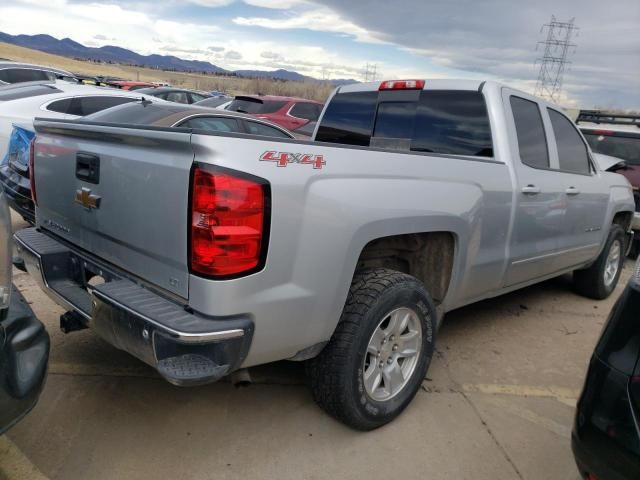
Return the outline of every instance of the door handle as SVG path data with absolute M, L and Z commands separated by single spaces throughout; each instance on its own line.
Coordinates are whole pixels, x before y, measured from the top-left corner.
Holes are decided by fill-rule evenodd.
M 531 195 L 535 195 L 541 192 L 540 187 L 535 186 L 535 185 L 530 184 L 522 188 L 522 190 L 521 190 L 523 194 Z
M 569 195 L 577 195 L 581 192 L 575 187 L 571 186 L 566 189 L 566 194 Z

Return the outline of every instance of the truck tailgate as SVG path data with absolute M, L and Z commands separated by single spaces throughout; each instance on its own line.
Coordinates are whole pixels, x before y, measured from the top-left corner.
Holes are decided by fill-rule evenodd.
M 37 134 L 34 163 L 37 204 L 37 226 L 143 280 L 184 298 L 188 298 L 187 234 L 189 179 L 194 156 L 188 131 L 179 129 L 144 129 L 39 120 L 35 123 Z

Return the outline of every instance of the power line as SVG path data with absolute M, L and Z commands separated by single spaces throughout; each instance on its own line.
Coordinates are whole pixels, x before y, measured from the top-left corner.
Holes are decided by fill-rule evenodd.
M 546 29 L 547 33 L 546 39 L 537 43 L 536 50 L 544 45 L 544 51 L 542 57 L 535 60 L 540 66 L 535 90 L 535 94 L 543 98 L 556 102 L 560 100 L 563 78 L 567 65 L 572 63 L 567 59 L 569 54 L 575 52 L 576 44 L 571 42 L 572 37 L 577 35 L 579 29 L 574 23 L 575 17 L 566 22 L 560 22 L 552 15 L 550 22 L 542 26 L 541 33 Z
M 364 76 L 364 82 L 376 81 L 377 77 L 377 64 L 373 64 L 367 63 L 365 67 Z

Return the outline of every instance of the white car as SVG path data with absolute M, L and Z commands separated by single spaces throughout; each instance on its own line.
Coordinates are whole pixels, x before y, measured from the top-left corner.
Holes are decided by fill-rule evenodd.
M 115 89 L 85 85 L 63 81 L 55 81 L 50 83 L 30 82 L 0 87 L 0 161 L 4 158 L 13 123 L 32 122 L 35 117 L 70 119 L 76 119 L 121 104 L 140 99 L 142 95 Z

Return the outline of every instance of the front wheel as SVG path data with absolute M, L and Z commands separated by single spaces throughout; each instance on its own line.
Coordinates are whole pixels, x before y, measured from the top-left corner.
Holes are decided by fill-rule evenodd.
M 436 312 L 432 300 L 421 282 L 412 276 L 388 269 L 375 269 L 359 273 L 354 277 L 340 321 L 329 343 L 319 355 L 307 363 L 307 374 L 314 399 L 325 411 L 344 423 L 358 430 L 369 430 L 382 426 L 397 417 L 413 399 L 425 376 L 433 354 L 435 338 Z
M 615 224 L 612 226 L 604 248 L 594 263 L 589 268 L 573 271 L 575 290 L 580 294 L 598 300 L 607 298 L 614 290 L 619 279 L 623 266 L 626 248 L 626 239 L 624 230 L 619 225 Z

